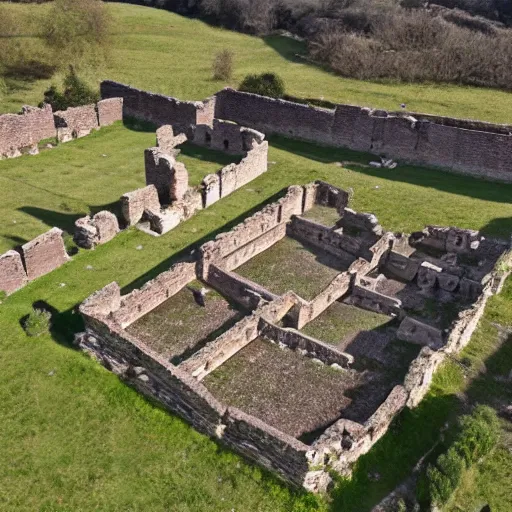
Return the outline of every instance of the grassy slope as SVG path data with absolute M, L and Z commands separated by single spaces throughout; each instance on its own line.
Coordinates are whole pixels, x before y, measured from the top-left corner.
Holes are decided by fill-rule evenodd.
M 429 222 L 481 228 L 504 237 L 512 229 L 511 187 L 406 167 L 390 171 L 337 168 L 332 162 L 361 156 L 274 138 L 269 159 L 276 162 L 265 175 L 157 240 L 131 229 L 96 251 L 79 253 L 72 262 L 8 298 L 0 307 L 0 441 L 4 463 L 0 467 L 0 510 L 88 511 L 93 510 L 273 510 L 313 510 L 309 499 L 295 495 L 183 424 L 180 420 L 157 409 L 119 382 L 116 377 L 68 346 L 73 333 L 81 329 L 80 319 L 72 310 L 88 294 L 114 279 L 129 290 L 167 268 L 180 250 L 228 227 L 288 184 L 324 179 L 355 190 L 354 208 L 375 212 L 386 227 L 411 231 Z M 199 98 L 220 87 L 209 79 L 209 61 L 216 48 L 231 45 L 246 55 L 240 75 L 251 69 L 264 69 L 274 61 L 288 81 L 294 80 L 293 69 L 305 76 L 291 92 L 335 98 L 335 85 L 345 84 L 344 95 L 348 84 L 313 68 L 284 61 L 260 40 L 218 30 L 159 11 L 128 6 L 114 7 L 130 19 L 117 22 L 121 35 L 115 44 L 126 45 L 126 75 L 121 75 L 122 51 L 115 52 L 119 70 L 102 71 L 103 75 L 187 97 Z M 45 155 L 0 163 L 0 170 L 32 186 L 0 187 L 1 204 L 12 200 L 14 189 L 24 204 L 10 203 L 1 215 L 20 215 L 19 206 L 43 209 L 59 214 L 42 219 L 50 226 L 93 205 L 107 204 L 142 178 L 142 149 L 153 142 L 153 136 L 116 126 L 85 139 L 58 147 Z M 437 436 L 441 425 L 458 409 L 454 394 L 466 385 L 458 365 L 448 365 L 439 373 L 430 396 L 415 412 L 406 411 L 374 450 L 360 461 L 351 482 L 341 482 L 334 496 L 333 510 L 365 511 L 400 481 Z M 477 381 L 468 394 L 476 400 L 510 400 L 510 391 L 497 389 L 492 375 L 506 373 L 512 358 L 506 344 L 500 348 L 496 324 L 512 327 L 512 279 L 502 296 L 492 299 L 484 320 L 466 353 L 476 373 L 486 359 L 489 379 Z M 462 498 L 468 511 L 485 496 L 494 510 L 510 510 L 512 491 L 509 478 L 512 457 L 504 445 L 478 472 L 477 485 Z M 493 105 L 488 92 L 445 87 L 457 98 L 441 112 L 470 116 L 472 102 L 465 103 L 464 93 L 469 91 L 479 109 L 491 108 L 490 117 L 482 109 L 474 116 L 497 120 L 511 119 L 506 107 Z M 56 310 L 53 337 L 26 338 L 18 323 L 34 302 L 44 300 Z M 393 106 L 404 90 L 383 85 L 360 88 L 345 100 L 365 102 L 356 95 L 365 95 L 380 106 Z M 2 232 L 24 240 L 43 230 L 42 224 L 31 224 L 23 212 L 21 229 L 2 228 Z M 44 84 L 37 84 L 2 105 L 35 101 Z M 77 178 L 110 172 L 102 187 L 83 186 Z M 36 188 L 50 186 L 67 189 L 65 200 Z M 38 180 L 32 177 L 45 157 L 52 172 L 42 172 Z M 197 30 L 207 31 L 208 51 L 198 43 Z M 373 87 L 396 96 L 378 102 Z M 126 158 L 108 161 L 113 149 L 126 151 Z M 441 111 L 426 99 L 413 108 Z M 186 60 L 169 49 L 188 45 Z M 377 482 L 369 482 L 368 471 L 378 471 L 383 477 Z M 16 239 L 4 238 L 2 250 L 16 244 Z M 144 55 L 142 41 L 155 50 Z M 424 87 L 432 101 L 441 97 Z M 165 36 L 182 33 L 182 42 Z M 129 41 L 141 54 L 128 50 Z M 156 66 L 149 62 L 149 54 L 157 59 Z M 148 36 L 139 36 L 136 30 L 145 30 Z M 308 82 L 311 89 L 299 90 Z M 83 165 L 83 174 L 74 166 Z
M 111 8 L 115 18 L 114 50 L 108 63 L 86 72 L 91 81 L 107 78 L 117 80 L 156 92 L 165 93 L 185 99 L 202 99 L 228 84 L 211 80 L 211 62 L 215 53 L 225 48 L 231 49 L 235 55 L 235 75 L 230 85 L 236 85 L 247 73 L 276 71 L 284 78 L 289 93 L 306 97 L 322 97 L 334 101 L 384 108 L 397 109 L 404 101 L 411 110 L 506 123 L 512 122 L 512 96 L 508 93 L 492 90 L 442 85 L 401 85 L 366 82 L 339 78 L 297 58 L 295 54 L 304 53 L 303 45 L 292 40 L 280 37 L 269 37 L 264 40 L 208 26 L 202 22 L 181 17 L 165 11 L 124 4 L 111 4 Z M 0 111 L 18 111 L 22 103 L 36 104 L 41 100 L 43 91 L 50 81 L 18 84 L 20 88 L 0 98 Z M 25 18 L 39 16 L 48 6 L 13 5 L 9 6 Z

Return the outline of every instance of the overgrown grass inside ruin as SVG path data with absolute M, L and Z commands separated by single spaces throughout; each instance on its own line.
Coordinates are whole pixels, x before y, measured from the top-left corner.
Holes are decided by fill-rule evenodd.
M 292 39 L 279 36 L 270 36 L 263 39 L 208 26 L 203 22 L 182 17 L 166 11 L 139 6 L 113 3 L 109 5 L 114 18 L 113 48 L 108 59 L 99 59 L 96 55 L 81 62 L 79 72 L 93 84 L 106 78 L 123 82 L 144 89 L 167 94 L 184 99 L 201 100 L 227 85 L 237 86 L 248 73 L 277 72 L 284 80 L 289 94 L 307 98 L 322 98 L 330 101 L 397 110 L 405 102 L 409 110 L 510 124 L 512 117 L 512 101 L 510 93 L 494 90 L 444 85 L 379 83 L 340 78 L 300 58 L 306 53 L 303 44 Z M 9 77 L 4 91 L 0 92 L 0 112 L 17 112 L 23 104 L 37 105 L 42 99 L 44 90 L 52 83 L 60 84 L 62 76 L 60 72 L 50 80 L 17 80 Z M 211 66 L 214 55 L 225 49 L 232 50 L 234 57 L 234 76 L 229 82 L 213 80 Z M 18 17 L 22 25 L 46 10 L 49 5 L 34 5 L 12 4 L 8 6 Z M 38 44 L 26 36 L 19 38 L 23 44 Z

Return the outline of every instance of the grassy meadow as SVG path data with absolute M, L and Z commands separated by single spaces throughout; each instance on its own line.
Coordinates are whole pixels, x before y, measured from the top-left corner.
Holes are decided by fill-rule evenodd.
M 107 56 L 95 55 L 82 63 L 78 70 L 93 84 L 103 79 L 111 79 L 156 92 L 190 100 L 201 100 L 228 85 L 237 86 L 248 73 L 277 72 L 284 80 L 289 94 L 304 97 L 322 98 L 336 102 L 362 105 L 378 108 L 399 109 L 404 102 L 411 111 L 424 112 L 503 123 L 512 123 L 512 94 L 490 89 L 429 84 L 402 84 L 370 82 L 341 78 L 307 62 L 304 58 L 306 51 L 303 44 L 292 39 L 280 36 L 254 37 L 209 26 L 202 21 L 185 18 L 166 11 L 127 4 L 108 4 L 114 18 L 114 31 L 112 39 L 112 49 Z M 51 83 L 60 83 L 62 76 L 58 74 L 50 80 L 32 81 L 17 81 L 9 78 L 0 97 L 0 112 L 17 112 L 22 104 L 38 104 L 42 99 L 45 88 Z M 27 33 L 17 38 L 22 45 L 41 45 L 41 41 L 29 36 L 37 32 L 37 20 L 48 8 L 48 4 L 38 5 L 11 4 L 9 8 L 19 16 L 22 27 L 27 24 Z M 214 55 L 224 49 L 232 50 L 235 59 L 233 79 L 229 83 L 213 80 L 211 66 Z
M 120 382 L 118 378 L 73 348 L 72 336 L 83 328 L 76 306 L 90 293 L 115 280 L 128 292 L 165 270 L 183 253 L 233 226 L 279 194 L 285 186 L 321 179 L 354 191 L 353 208 L 375 213 L 383 226 L 394 231 L 415 231 L 429 223 L 481 229 L 490 236 L 508 237 L 512 231 L 512 187 L 416 167 L 400 166 L 394 170 L 367 169 L 368 156 L 275 137 L 270 139 L 269 172 L 157 239 L 131 228 L 110 242 L 92 251 L 79 251 L 72 261 L 7 298 L 0 305 L 0 447 L 0 510 L 53 512 L 100 511 L 255 512 L 368 511 L 407 476 L 415 464 L 439 437 L 441 427 L 473 403 L 484 402 L 496 407 L 512 401 L 510 385 L 495 378 L 507 375 L 512 365 L 512 278 L 501 295 L 491 299 L 473 340 L 458 359 L 442 367 L 427 398 L 413 411 L 405 410 L 374 449 L 357 463 L 352 479 L 340 480 L 327 500 L 289 490 L 268 473 L 253 466 L 154 405 Z M 512 104 L 508 94 L 481 89 L 364 83 L 337 78 L 294 57 L 302 48 L 293 41 L 277 37 L 264 40 L 219 29 L 163 11 L 123 4 L 112 4 L 116 30 L 112 55 L 95 70 L 83 70 L 90 81 L 109 78 L 188 99 L 200 99 L 226 85 L 211 80 L 210 63 L 215 52 L 227 46 L 236 53 L 234 85 L 248 72 L 277 70 L 284 78 L 291 94 L 391 108 L 405 101 L 411 109 L 508 123 L 512 118 Z M 114 204 L 122 193 L 144 184 L 143 149 L 154 144 L 154 133 L 146 127 L 118 123 L 92 135 L 31 156 L 0 162 L 0 254 L 56 225 L 70 231 L 77 216 Z M 448 507 L 449 512 L 471 511 L 488 502 L 493 512 L 512 510 L 512 428 L 504 422 L 501 444 L 490 457 L 466 475 L 463 485 Z M 0 102 L 2 111 L 17 111 L 22 103 L 37 103 L 49 81 L 11 83 Z M 28 339 L 19 322 L 35 304 L 44 302 L 54 311 L 51 334 Z M 217 155 L 187 147 L 179 158 L 198 176 L 223 165 Z M 11 5 L 17 11 L 33 17 L 47 6 Z M 369 477 L 376 471 L 382 476 L 377 482 Z

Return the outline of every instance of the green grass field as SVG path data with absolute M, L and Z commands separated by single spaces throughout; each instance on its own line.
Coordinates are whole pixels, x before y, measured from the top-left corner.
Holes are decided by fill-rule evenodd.
M 512 97 L 510 93 L 487 89 L 429 84 L 402 84 L 366 82 L 340 78 L 306 62 L 296 55 L 305 55 L 305 49 L 300 42 L 274 35 L 263 39 L 211 27 L 198 20 L 192 20 L 161 10 L 124 4 L 108 4 L 114 16 L 113 48 L 107 60 L 99 59 L 94 60 L 94 69 L 82 67 L 81 71 L 92 83 L 107 78 L 156 92 L 168 94 L 183 99 L 200 100 L 228 85 L 237 85 L 247 73 L 274 71 L 283 77 L 289 94 L 380 108 L 399 109 L 400 103 L 406 103 L 409 110 L 505 123 L 512 123 Z M 51 82 L 61 82 L 58 74 L 53 80 L 30 82 L 8 81 L 10 86 L 0 99 L 0 112 L 18 111 L 22 104 L 37 104 L 42 100 L 43 92 Z M 212 80 L 211 64 L 215 54 L 225 48 L 232 50 L 235 56 L 234 76 L 230 84 Z M 23 5 L 15 4 L 8 7 L 19 14 L 23 23 L 31 23 L 47 9 L 47 5 Z M 28 44 L 27 37 L 20 37 L 20 44 Z
M 59 512 L 92 511 L 285 511 L 304 512 L 323 508 L 333 511 L 366 512 L 407 476 L 413 466 L 438 437 L 441 427 L 463 409 L 459 399 L 463 391 L 470 403 L 485 402 L 497 407 L 512 400 L 511 386 L 497 382 L 494 377 L 507 374 L 511 366 L 512 282 L 510 278 L 502 295 L 491 299 L 483 320 L 463 355 L 469 367 L 465 374 L 457 363 L 446 364 L 437 375 L 431 392 L 416 410 L 403 412 L 383 439 L 357 463 L 352 480 L 341 480 L 327 503 L 286 488 L 269 474 L 250 465 L 149 402 L 71 346 L 72 336 L 83 328 L 75 306 L 94 291 L 115 279 L 127 292 L 168 268 L 180 254 L 238 223 L 288 185 L 322 179 L 354 191 L 353 208 L 375 213 L 386 229 L 412 231 L 431 223 L 482 229 L 491 236 L 508 237 L 512 231 L 512 185 L 495 184 L 431 170 L 404 166 L 393 170 L 370 169 L 353 164 L 341 169 L 335 163 L 344 160 L 366 163 L 368 156 L 279 138 L 271 138 L 269 172 L 158 239 L 133 229 L 123 232 L 111 242 L 92 251 L 80 251 L 69 264 L 32 283 L 0 304 L 0 442 L 2 457 L 0 468 L 0 510 Z M 185 98 L 200 99 L 224 85 L 210 80 L 210 59 L 217 49 L 232 47 L 237 55 L 236 80 L 251 71 L 277 69 L 286 79 L 290 93 L 391 108 L 406 100 L 413 109 L 506 122 L 512 119 L 509 94 L 469 88 L 383 85 L 341 80 L 316 68 L 290 60 L 294 46 L 286 40 L 266 41 L 214 28 L 161 11 L 127 5 L 111 5 L 116 18 L 115 48 L 110 65 L 88 75 L 92 78 L 111 78 Z M 154 133 L 119 123 L 78 141 L 63 144 L 40 155 L 0 162 L 0 253 L 56 225 L 70 230 L 76 217 L 116 201 L 122 193 L 144 184 L 143 149 L 154 144 Z M 499 512 L 512 510 L 512 463 L 510 426 L 504 423 L 502 443 L 492 456 L 467 476 L 449 511 L 472 510 L 483 501 Z M 41 300 L 54 309 L 52 335 L 28 339 L 19 322 Z M 3 96 L 2 109 L 15 111 L 23 103 L 36 103 L 47 83 L 34 82 Z M 182 156 L 188 168 L 196 164 L 199 174 L 221 166 L 215 156 L 188 148 Z M 46 7 L 12 5 L 26 14 Z M 371 481 L 369 472 L 380 472 L 380 481 Z

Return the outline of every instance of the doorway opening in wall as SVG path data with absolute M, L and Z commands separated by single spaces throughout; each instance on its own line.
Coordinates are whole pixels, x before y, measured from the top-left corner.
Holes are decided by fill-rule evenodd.
M 226 138 L 223 143 L 224 145 L 224 149 L 227 150 L 229 149 L 229 142 Z
M 209 147 L 211 144 L 212 138 L 210 133 L 206 132 L 205 135 L 205 142 Z

